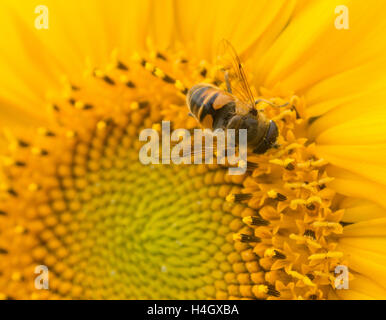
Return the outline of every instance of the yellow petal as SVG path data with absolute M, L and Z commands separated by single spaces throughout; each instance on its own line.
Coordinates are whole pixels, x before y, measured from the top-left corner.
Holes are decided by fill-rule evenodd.
M 163 1 L 151 0 L 150 3 L 150 18 L 151 20 L 149 34 L 155 42 L 159 48 L 164 49 L 168 47 L 171 43 L 172 36 L 175 29 L 175 23 L 174 6 L 172 0 Z
M 378 249 L 382 249 L 382 252 L 386 253 L 386 238 L 372 238 L 368 239 L 364 238 L 365 236 L 370 237 L 378 237 L 386 235 L 386 218 L 380 218 L 378 219 L 374 219 L 360 222 L 344 227 L 344 232 L 342 236 L 343 238 L 350 237 L 362 237 L 358 240 L 360 240 L 363 245 L 367 240 L 371 240 L 372 245 L 367 246 L 371 250 L 376 250 L 377 248 L 375 244 L 378 244 Z
M 353 270 L 375 281 L 384 288 L 386 288 L 386 253 L 382 252 L 383 253 L 371 252 L 369 247 L 364 247 L 367 244 L 365 244 L 360 248 L 347 243 L 347 239 L 346 241 L 340 241 L 338 245 L 337 250 L 343 251 L 348 260 L 349 266 L 349 270 L 352 271 Z
M 192 48 L 199 56 L 209 58 L 215 57 L 218 52 L 219 42 L 223 39 L 229 40 L 240 54 L 259 40 L 264 42 L 267 39 L 273 40 L 288 21 L 290 14 L 294 11 L 295 1 L 266 1 L 268 0 L 259 1 L 247 0 L 242 3 L 233 1 L 177 1 L 176 5 L 177 19 L 177 24 L 182 41 L 193 44 Z M 219 17 L 214 20 L 214 16 Z M 252 55 L 255 50 L 251 50 Z M 252 57 L 248 54 L 248 58 Z
M 374 108 L 379 108 L 386 97 L 385 86 L 386 88 L 386 61 L 383 56 L 379 59 L 374 59 L 362 65 L 327 78 L 311 87 L 306 93 L 307 107 L 307 113 L 309 117 L 313 117 L 323 115 L 323 117 L 317 120 L 319 132 L 333 124 L 339 124 L 346 121 L 374 111 Z
M 339 297 L 343 299 L 352 300 L 364 300 L 385 299 L 386 295 L 386 290 L 379 286 L 377 282 L 370 279 L 359 274 L 355 274 L 354 279 L 349 282 L 349 289 L 334 290 L 334 293 Z
M 256 73 L 261 73 L 262 83 L 266 86 L 272 86 L 280 81 L 284 87 L 297 91 L 304 90 L 322 79 L 355 67 L 373 58 L 382 56 L 386 46 L 385 36 L 383 36 L 386 23 L 382 16 L 381 3 L 375 1 L 365 2 L 333 0 L 329 1 L 315 1 L 304 9 L 299 15 L 295 17 L 266 54 L 256 68 Z M 337 5 L 346 5 L 349 9 L 349 30 L 336 30 L 334 21 L 337 16 L 334 12 Z
M 386 198 L 380 195 L 386 194 L 386 186 L 369 180 L 341 168 L 334 166 L 330 166 L 327 171 L 329 175 L 334 177 L 333 181 L 329 183 L 329 187 L 333 189 L 337 192 L 343 195 L 356 198 L 360 198 L 369 200 L 379 205 L 384 208 L 386 208 Z
M 363 177 L 365 177 L 380 184 L 386 185 L 386 144 L 380 145 L 347 146 L 343 145 L 316 146 L 315 151 L 318 156 L 325 159 L 334 165 L 351 171 Z
M 356 222 L 369 220 L 381 218 L 386 217 L 386 210 L 373 202 L 361 199 L 351 198 L 345 198 L 340 204 L 340 208 L 344 209 L 344 214 L 343 221 L 348 222 Z

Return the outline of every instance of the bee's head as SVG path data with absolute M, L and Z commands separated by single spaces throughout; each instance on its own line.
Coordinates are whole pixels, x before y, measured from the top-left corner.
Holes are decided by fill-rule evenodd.
M 269 125 L 263 140 L 261 141 L 260 145 L 253 150 L 254 153 L 261 154 L 265 153 L 268 149 L 272 148 L 275 144 L 278 136 L 278 128 L 276 124 L 273 120 L 269 120 Z

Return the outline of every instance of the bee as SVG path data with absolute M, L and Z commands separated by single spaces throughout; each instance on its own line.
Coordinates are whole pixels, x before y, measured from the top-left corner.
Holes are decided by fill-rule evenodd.
M 186 101 L 188 107 L 191 115 L 204 127 L 212 130 L 221 129 L 225 131 L 228 129 L 234 129 L 237 137 L 239 129 L 247 129 L 247 147 L 257 154 L 262 154 L 273 147 L 277 147 L 276 141 L 278 137 L 278 128 L 275 122 L 267 118 L 262 111 L 257 111 L 254 106 L 262 100 L 255 100 L 249 85 L 242 65 L 236 51 L 228 41 L 223 40 L 222 44 L 222 52 L 220 58 L 224 65 L 223 70 L 225 75 L 226 91 L 212 84 L 202 83 L 195 85 L 188 90 Z

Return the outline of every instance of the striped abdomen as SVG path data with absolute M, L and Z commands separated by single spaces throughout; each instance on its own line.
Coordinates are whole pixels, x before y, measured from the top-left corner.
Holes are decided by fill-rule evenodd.
M 187 94 L 187 104 L 191 112 L 204 128 L 213 129 L 224 127 L 224 121 L 228 118 L 227 115 L 235 112 L 235 98 L 231 95 L 214 86 L 207 84 L 199 84 L 192 87 Z

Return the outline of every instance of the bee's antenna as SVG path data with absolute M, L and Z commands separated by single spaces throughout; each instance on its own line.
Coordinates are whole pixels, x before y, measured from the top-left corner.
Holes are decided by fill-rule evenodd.
M 134 60 L 140 63 L 140 65 L 150 72 L 152 75 L 156 77 L 169 84 L 175 85 L 174 86 L 185 96 L 188 92 L 188 88 L 179 80 L 172 77 L 166 73 L 161 69 L 159 67 L 155 66 L 149 62 L 145 59 L 139 56 L 139 54 L 135 54 L 133 57 Z

